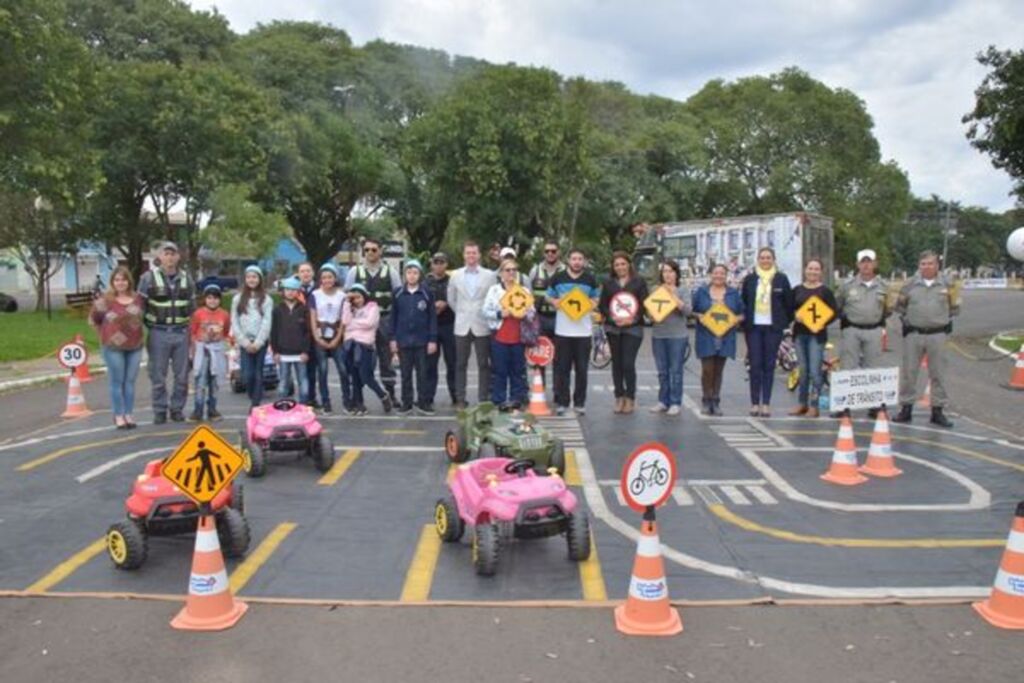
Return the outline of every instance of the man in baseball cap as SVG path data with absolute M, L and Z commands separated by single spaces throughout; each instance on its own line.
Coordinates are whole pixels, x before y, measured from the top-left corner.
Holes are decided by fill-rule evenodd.
M 841 369 L 879 368 L 882 360 L 882 337 L 889 311 L 887 299 L 887 284 L 877 276 L 877 253 L 872 249 L 867 248 L 857 251 L 857 274 L 840 286 L 836 294 L 841 330 Z M 878 412 L 874 408 L 869 413 L 872 418 Z
M 438 352 L 427 356 L 427 370 L 426 395 L 428 404 L 434 404 L 439 376 L 439 363 L 442 357 L 445 363 L 447 386 L 452 405 L 456 402 L 456 361 L 454 328 L 455 316 L 448 304 L 448 289 L 450 277 L 447 271 L 448 265 L 448 256 L 442 252 L 437 252 L 430 259 L 430 271 L 425 278 L 425 286 L 432 297 L 437 315 L 437 342 Z

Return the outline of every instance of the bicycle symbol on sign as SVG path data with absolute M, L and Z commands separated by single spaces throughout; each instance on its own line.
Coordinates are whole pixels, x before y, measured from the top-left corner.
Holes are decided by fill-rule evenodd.
M 669 475 L 668 469 L 660 465 L 657 459 L 652 460 L 642 463 L 637 474 L 629 483 L 630 493 L 635 496 L 639 496 L 648 486 L 663 486 L 667 483 Z

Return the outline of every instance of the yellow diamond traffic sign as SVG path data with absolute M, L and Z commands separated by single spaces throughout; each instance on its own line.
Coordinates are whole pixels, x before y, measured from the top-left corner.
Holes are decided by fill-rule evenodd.
M 651 293 L 644 301 L 644 306 L 650 318 L 656 323 L 660 323 L 674 311 L 678 309 L 678 301 L 674 293 L 667 286 L 660 286 Z
M 500 302 L 502 308 L 508 310 L 514 318 L 521 319 L 525 317 L 529 309 L 534 306 L 534 298 L 531 292 L 517 283 L 507 290 Z
M 593 302 L 579 287 L 575 287 L 559 300 L 559 307 L 568 317 L 574 321 L 578 321 L 591 312 L 593 308 Z
M 161 468 L 161 475 L 176 484 L 182 492 L 198 504 L 209 503 L 227 486 L 243 467 L 245 459 L 238 451 L 213 430 L 205 425 L 198 426 L 164 463 Z
M 796 319 L 806 327 L 813 333 L 816 334 L 825 328 L 834 317 L 834 311 L 821 298 L 816 295 L 812 295 L 798 308 L 795 314 Z
M 723 303 L 719 302 L 714 304 L 704 313 L 699 318 L 701 324 L 717 337 L 722 337 L 738 323 L 738 316 L 728 307 Z

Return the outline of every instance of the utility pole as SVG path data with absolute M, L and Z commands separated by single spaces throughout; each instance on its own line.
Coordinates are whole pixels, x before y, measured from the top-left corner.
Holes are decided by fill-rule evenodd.
M 951 202 L 947 200 L 944 217 L 942 221 L 943 233 L 943 247 L 941 268 L 947 268 L 947 261 L 949 237 L 957 234 L 952 226 L 951 211 Z

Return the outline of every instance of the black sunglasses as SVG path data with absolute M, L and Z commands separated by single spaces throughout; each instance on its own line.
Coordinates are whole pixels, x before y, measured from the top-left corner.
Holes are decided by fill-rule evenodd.
M 544 252 L 547 253 L 558 253 L 558 249 L 557 248 L 555 249 L 545 249 Z
M 379 251 L 379 249 L 375 247 L 367 247 L 363 249 L 363 253 L 375 253 Z

